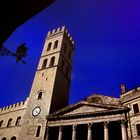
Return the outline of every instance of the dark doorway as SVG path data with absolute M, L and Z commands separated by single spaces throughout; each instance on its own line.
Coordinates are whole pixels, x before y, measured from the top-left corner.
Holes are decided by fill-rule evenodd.
M 121 131 L 121 126 L 119 122 L 110 122 L 108 126 L 109 132 L 109 139 L 112 140 L 122 140 Z
M 95 140 L 104 140 L 104 128 L 103 123 L 94 123 L 92 126 L 92 139 Z
M 72 126 L 64 126 L 62 132 L 62 140 L 72 140 Z
M 58 140 L 59 127 L 50 127 L 49 130 L 49 140 Z
M 87 140 L 87 124 L 83 124 L 81 125 L 77 125 L 76 132 L 76 140 Z

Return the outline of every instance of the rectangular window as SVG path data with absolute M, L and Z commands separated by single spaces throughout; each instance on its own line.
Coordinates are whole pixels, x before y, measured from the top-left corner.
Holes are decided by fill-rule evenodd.
M 140 113 L 139 112 L 139 107 L 137 103 L 133 105 L 134 114 Z
M 137 124 L 136 127 L 137 131 L 137 135 L 140 136 L 140 124 Z

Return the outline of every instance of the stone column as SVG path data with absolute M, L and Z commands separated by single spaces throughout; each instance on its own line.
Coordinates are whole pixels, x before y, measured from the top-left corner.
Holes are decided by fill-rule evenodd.
M 49 140 L 49 127 L 47 127 L 46 130 L 46 135 L 45 140 Z
M 109 122 L 104 122 L 104 140 L 109 140 L 109 135 L 108 126 Z
M 73 125 L 72 128 L 72 140 L 76 140 L 76 129 L 77 125 Z
M 88 125 L 88 133 L 87 140 L 92 140 L 92 127 L 91 129 L 92 124 L 90 122 Z
M 62 140 L 62 131 L 63 127 L 61 126 L 59 126 L 59 131 L 58 140 Z
M 128 140 L 127 137 L 127 131 L 126 126 L 126 122 L 127 121 L 123 120 L 121 122 L 121 128 L 122 136 L 122 140 Z

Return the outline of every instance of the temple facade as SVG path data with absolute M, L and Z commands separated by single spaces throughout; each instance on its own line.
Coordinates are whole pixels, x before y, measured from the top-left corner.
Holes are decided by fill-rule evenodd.
M 70 85 L 71 81 L 72 65 L 72 61 L 74 50 L 74 41 L 65 26 L 48 32 L 43 49 L 39 62 L 35 75 L 29 96 L 26 101 L 21 102 L 13 104 L 9 106 L 4 107 L 0 109 L 0 140 L 140 140 L 140 109 L 139 111 L 140 104 L 140 87 L 127 91 L 125 86 L 123 83 L 121 86 L 122 91 L 120 95 L 120 98 L 116 98 L 97 94 L 93 94 L 85 99 L 77 103 L 72 105 L 68 105 L 69 93 Z

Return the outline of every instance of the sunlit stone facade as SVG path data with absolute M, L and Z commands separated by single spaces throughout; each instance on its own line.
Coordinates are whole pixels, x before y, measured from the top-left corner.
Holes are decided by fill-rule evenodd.
M 26 101 L 14 104 L 0 109 L 0 140 L 140 140 L 140 119 L 139 115 L 140 99 L 140 88 L 136 88 L 130 91 L 126 91 L 124 84 L 122 87 L 122 92 L 120 98 L 109 97 L 107 96 L 95 94 L 90 94 L 92 95 L 75 104 L 68 106 L 69 93 L 71 78 L 72 65 L 72 61 L 74 49 L 74 42 L 71 36 L 66 29 L 63 25 L 63 27 L 55 29 L 49 32 L 48 32 L 40 59 L 29 96 Z

